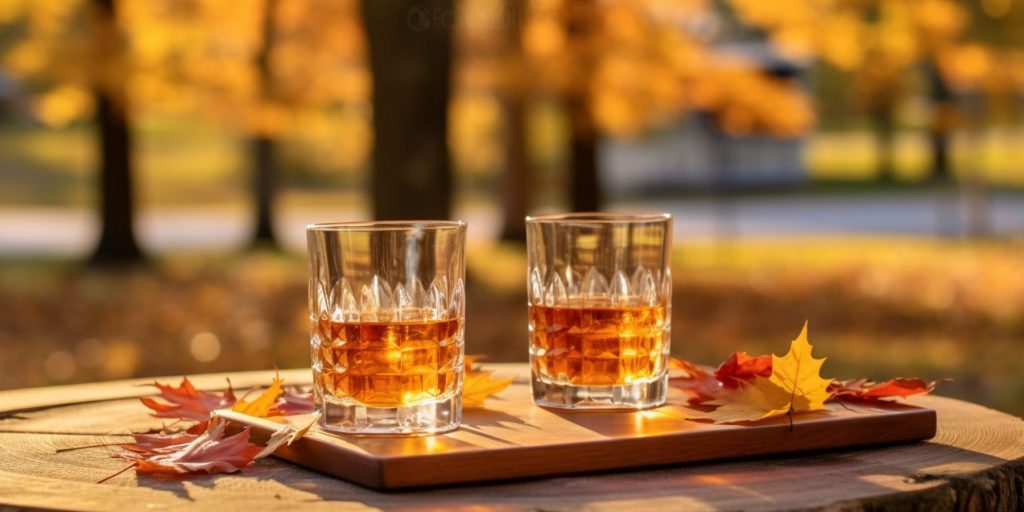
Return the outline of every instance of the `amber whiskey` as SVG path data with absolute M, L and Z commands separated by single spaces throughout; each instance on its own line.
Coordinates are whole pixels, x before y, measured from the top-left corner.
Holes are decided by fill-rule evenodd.
M 663 348 L 668 344 L 665 306 L 650 306 L 607 307 L 535 306 L 529 307 L 529 320 L 531 343 L 531 360 L 535 374 L 547 382 L 585 386 L 607 386 L 629 384 L 661 376 L 664 368 Z
M 315 366 L 314 377 L 321 393 L 325 396 L 373 407 L 399 407 L 431 399 L 448 398 L 455 392 L 462 367 L 460 357 L 461 319 L 382 322 L 340 322 L 321 319 L 316 326 L 321 345 L 314 349 L 319 365 Z

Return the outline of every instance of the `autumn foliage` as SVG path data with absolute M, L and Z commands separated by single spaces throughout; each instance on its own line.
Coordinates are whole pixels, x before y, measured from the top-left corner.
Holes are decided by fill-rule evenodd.
M 821 378 L 820 369 L 825 360 L 812 357 L 812 347 L 807 338 L 806 322 L 798 337 L 792 341 L 789 352 L 784 356 L 769 355 L 751 356 L 743 352 L 735 352 L 714 372 L 688 362 L 673 358 L 670 367 L 683 372 L 670 375 L 670 385 L 687 393 L 688 404 L 714 406 L 714 410 L 694 412 L 689 419 L 708 420 L 718 423 L 757 421 L 783 415 L 824 410 L 826 401 L 841 401 L 845 399 L 872 400 L 902 398 L 929 393 L 935 388 L 936 382 L 928 383 L 920 379 L 893 379 L 877 384 L 863 378 L 843 381 Z

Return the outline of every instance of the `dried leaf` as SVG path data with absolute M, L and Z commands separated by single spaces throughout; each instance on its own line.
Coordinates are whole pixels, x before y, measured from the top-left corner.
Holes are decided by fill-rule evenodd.
M 233 436 L 225 437 L 225 421 L 215 417 L 210 419 L 206 429 L 201 435 L 179 434 L 174 436 L 175 443 L 171 444 L 172 439 L 162 440 L 151 437 L 144 439 L 146 445 L 125 445 L 126 451 L 117 455 L 135 464 L 137 474 L 179 474 L 191 472 L 235 472 L 250 464 L 262 450 L 259 446 L 249 443 L 249 433 L 247 429 Z
M 222 394 L 201 391 L 196 389 L 188 379 L 184 377 L 181 384 L 176 387 L 159 383 L 154 381 L 152 385 L 158 388 L 160 392 L 159 397 L 170 403 L 166 404 L 149 397 L 140 397 L 143 404 L 154 411 L 153 416 L 164 418 L 172 418 L 203 421 L 209 418 L 212 411 L 218 409 L 231 406 L 237 402 L 229 380 L 228 389 Z
M 904 398 L 917 395 L 927 394 L 935 389 L 937 382 L 927 382 L 919 378 L 906 379 L 902 378 L 896 378 L 880 383 L 875 383 L 865 379 L 853 379 L 842 381 L 835 380 L 828 386 L 833 398 L 851 398 L 867 400 L 876 400 L 890 398 Z
M 464 379 L 462 403 L 464 409 L 483 408 L 484 404 L 484 400 L 500 392 L 509 386 L 515 377 L 495 380 L 492 371 L 466 371 Z
M 245 400 L 240 400 L 233 406 L 231 410 L 252 416 L 259 417 L 267 417 L 271 415 L 271 411 L 275 406 L 282 393 L 282 387 L 283 379 L 281 379 L 279 373 L 276 373 L 273 381 L 269 387 L 256 399 L 250 402 Z
M 283 388 L 277 401 L 269 412 L 268 416 L 287 416 L 312 413 L 314 409 L 312 393 L 297 386 L 290 386 Z
M 271 435 L 265 447 L 257 454 L 256 459 L 271 455 L 275 451 L 282 445 L 290 445 L 295 441 L 304 436 L 319 419 L 319 414 L 315 414 L 304 427 L 297 429 L 290 425 L 283 425 Z
M 176 433 L 138 434 L 133 434 L 134 443 L 121 445 L 125 449 L 138 453 L 151 454 L 158 449 L 170 446 L 187 444 L 198 438 L 200 434 L 195 434 L 184 432 Z M 208 422 L 199 423 L 204 426 L 204 432 Z
M 742 421 L 755 421 L 785 414 L 824 410 L 824 401 L 831 397 L 828 388 L 830 381 L 820 377 L 820 369 L 825 359 L 813 359 L 812 347 L 807 340 L 807 326 L 806 322 L 800 334 L 792 343 L 789 352 L 783 357 L 772 355 L 772 374 L 768 378 L 757 376 L 751 384 L 744 384 L 734 390 L 724 390 L 712 404 L 720 406 L 713 411 L 693 416 L 702 419 L 710 419 L 716 423 L 728 423 Z
M 722 389 L 722 385 L 710 371 L 710 368 L 696 365 L 688 361 L 673 357 L 669 361 L 669 385 L 682 391 L 686 394 L 688 403 L 693 404 L 699 404 L 713 400 Z
M 477 372 L 481 370 L 481 365 L 480 367 L 479 361 L 486 359 L 486 355 L 476 354 L 472 355 L 464 355 L 464 365 L 466 373 L 473 372 Z
M 751 356 L 745 352 L 735 352 L 716 370 L 715 377 L 728 389 L 738 389 L 742 384 L 752 383 L 756 377 L 769 377 L 772 373 L 772 355 Z

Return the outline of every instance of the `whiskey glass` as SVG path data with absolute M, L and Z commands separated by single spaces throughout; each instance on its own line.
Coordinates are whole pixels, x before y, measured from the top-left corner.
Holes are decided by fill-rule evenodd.
M 671 276 L 669 251 L 671 247 L 672 220 L 669 214 L 574 213 L 527 217 L 528 298 L 531 377 L 534 403 L 542 406 L 565 409 L 641 409 L 659 406 L 665 402 L 667 390 L 667 363 L 670 347 Z
M 390 221 L 311 224 L 306 228 L 309 254 L 309 316 L 314 399 L 322 427 L 329 431 L 364 434 L 429 434 L 454 430 L 460 423 L 464 360 L 464 252 L 466 224 L 460 221 Z

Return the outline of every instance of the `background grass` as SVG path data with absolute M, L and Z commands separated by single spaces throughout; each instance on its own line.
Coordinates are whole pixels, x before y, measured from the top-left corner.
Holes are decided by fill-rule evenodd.
M 913 376 L 955 379 L 941 385 L 939 392 L 1024 415 L 1024 375 L 1018 362 L 1024 358 L 1024 278 L 1023 241 L 992 243 L 899 238 L 833 238 L 684 245 L 674 251 L 673 354 L 713 366 L 738 349 L 752 353 L 783 352 L 806 318 L 810 323 L 810 338 L 817 356 L 828 356 L 823 374 L 836 378 Z M 0 268 L 0 359 L 0 387 L 6 388 L 146 375 L 182 374 L 308 365 L 305 262 L 299 254 L 257 253 L 248 255 L 184 254 L 155 261 L 150 268 L 124 272 L 86 272 L 70 261 L 9 261 Z M 487 354 L 493 361 L 526 361 L 525 262 L 522 249 L 513 245 L 477 245 L 468 255 L 467 352 Z M 199 360 L 194 342 L 203 333 L 213 334 L 219 354 L 211 360 Z

